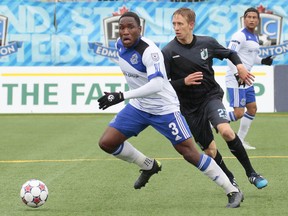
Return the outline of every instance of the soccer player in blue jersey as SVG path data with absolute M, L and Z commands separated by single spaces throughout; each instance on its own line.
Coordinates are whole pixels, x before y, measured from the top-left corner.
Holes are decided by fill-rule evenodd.
M 229 68 L 226 74 L 226 83 L 227 91 L 229 98 L 230 107 L 233 107 L 233 111 L 228 112 L 228 117 L 230 121 L 236 121 L 241 118 L 238 134 L 239 138 L 240 138 L 245 149 L 256 149 L 255 147 L 248 145 L 250 144 L 244 140 L 254 119 L 257 111 L 256 99 L 255 94 L 254 86 L 244 85 L 239 85 L 238 81 L 235 78 L 235 73 L 237 77 L 237 70 L 233 63 L 228 60 L 228 66 Z M 254 32 L 259 23 L 260 17 L 259 12 L 254 8 L 248 8 L 244 13 L 244 25 L 245 27 L 239 30 L 235 33 L 233 35 L 228 46 L 232 50 L 236 51 L 242 62 L 247 70 L 250 71 L 254 64 L 258 64 L 271 65 L 273 60 L 270 56 L 263 59 L 258 56 L 259 48 L 259 42 L 258 35 Z M 245 111 L 245 106 L 247 110 Z
M 228 201 L 227 208 L 234 208 L 239 207 L 243 196 L 241 192 L 236 187 L 232 185 L 228 178 L 222 170 L 212 158 L 204 154 L 199 153 L 192 139 L 191 133 L 184 118 L 179 111 L 179 102 L 176 94 L 168 79 L 166 74 L 163 56 L 160 49 L 151 41 L 146 38 L 141 36 L 141 29 L 139 16 L 132 12 L 126 12 L 119 18 L 119 33 L 120 37 L 116 43 L 119 54 L 119 64 L 129 86 L 129 91 L 107 93 L 98 100 L 100 109 L 105 109 L 126 99 L 130 99 L 129 103 L 119 112 L 109 124 L 99 141 L 100 148 L 106 152 L 122 160 L 138 165 L 141 170 L 141 174 L 134 184 L 134 189 L 139 189 L 145 185 L 153 174 L 158 173 L 162 167 L 160 162 L 154 159 L 147 157 L 126 140 L 133 136 L 136 136 L 147 127 L 151 126 L 168 139 L 172 144 L 176 151 L 180 153 L 186 161 L 198 168 L 201 172 L 212 180 L 224 189 L 228 197 Z
M 171 79 L 171 83 L 176 91 L 180 102 L 180 108 L 181 112 L 184 116 L 197 143 L 205 153 L 209 155 L 213 158 L 226 174 L 234 185 L 237 185 L 233 174 L 226 166 L 219 151 L 218 152 L 210 124 L 215 128 L 226 142 L 232 154 L 236 157 L 243 167 L 250 183 L 255 185 L 259 189 L 266 187 L 268 182 L 265 178 L 257 173 L 252 166 L 247 153 L 243 146 L 241 141 L 237 135 L 232 129 L 227 118 L 226 110 L 222 102 L 224 93 L 220 85 L 216 82 L 213 67 L 213 58 L 223 59 L 228 58 L 236 65 L 240 78 L 248 85 L 252 84 L 254 76 L 247 71 L 241 61 L 236 52 L 226 48 L 219 44 L 214 38 L 206 36 L 200 36 L 193 34 L 195 23 L 196 15 L 194 11 L 188 8 L 180 8 L 174 12 L 172 22 L 176 37 L 165 46 L 162 50 L 165 62 L 167 74 Z

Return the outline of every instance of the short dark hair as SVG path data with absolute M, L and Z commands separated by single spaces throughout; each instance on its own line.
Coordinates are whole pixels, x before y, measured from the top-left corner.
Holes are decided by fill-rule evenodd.
M 253 12 L 257 13 L 258 19 L 260 19 L 260 15 L 258 10 L 252 7 L 248 8 L 244 13 L 244 19 L 247 15 L 247 13 L 252 12 Z
M 138 25 L 139 27 L 140 25 L 140 19 L 138 15 L 136 13 L 128 11 L 129 12 L 125 12 L 124 15 L 123 13 L 119 19 L 119 22 L 121 18 L 126 17 L 133 17 Z

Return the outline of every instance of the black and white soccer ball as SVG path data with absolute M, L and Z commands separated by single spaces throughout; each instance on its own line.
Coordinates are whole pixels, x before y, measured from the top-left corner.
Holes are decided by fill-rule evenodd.
M 29 180 L 22 185 L 20 192 L 20 196 L 24 204 L 30 207 L 35 208 L 42 206 L 47 200 L 48 198 L 48 189 L 46 185 L 41 181 L 36 179 L 32 179 L 30 180 Z
M 268 35 L 264 34 L 259 34 L 259 42 L 260 46 L 271 46 L 272 45 L 272 41 L 269 37 Z

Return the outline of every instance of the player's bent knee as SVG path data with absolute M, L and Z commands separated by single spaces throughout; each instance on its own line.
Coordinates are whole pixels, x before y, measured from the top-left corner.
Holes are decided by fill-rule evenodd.
M 230 141 L 234 139 L 235 137 L 235 133 L 230 127 L 228 128 L 223 129 L 220 133 L 224 140 L 226 141 Z
M 234 114 L 237 120 L 242 118 L 244 116 L 245 110 L 244 108 L 234 108 Z
M 210 157 L 215 158 L 216 157 L 217 149 L 213 148 L 209 148 L 204 150 L 205 154 L 209 155 Z
M 199 152 L 196 148 L 192 142 L 185 141 L 185 142 L 175 145 L 174 146 L 175 150 L 180 154 L 182 155 L 184 159 L 190 163 L 191 163 L 196 166 L 197 166 L 198 161 L 200 160 L 200 156 L 201 156 Z
M 113 148 L 112 150 L 108 142 L 104 139 L 100 139 L 98 144 L 101 149 L 106 152 L 111 154 L 112 152 L 113 154 L 114 150 Z
M 244 115 L 244 113 L 235 113 L 235 116 L 237 120 L 242 118 Z

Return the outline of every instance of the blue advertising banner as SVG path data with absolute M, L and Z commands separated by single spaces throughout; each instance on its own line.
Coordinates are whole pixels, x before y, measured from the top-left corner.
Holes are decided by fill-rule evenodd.
M 16 45 L 21 44 L 15 52 L 7 53 L 7 48 L 0 50 L 0 66 L 116 66 L 117 54 L 113 44 L 118 36 L 118 17 L 126 11 L 133 11 L 140 15 L 143 28 L 143 35 L 151 39 L 162 49 L 174 36 L 171 20 L 172 13 L 180 7 L 188 7 L 194 9 L 197 15 L 194 34 L 211 36 L 219 41 L 222 45 L 226 46 L 233 33 L 242 27 L 242 17 L 245 10 L 249 7 L 256 7 L 260 13 L 261 21 L 257 30 L 260 35 L 261 47 L 260 56 L 275 55 L 274 64 L 288 64 L 288 19 L 288 4 L 284 1 L 253 0 L 253 2 L 245 0 L 224 0 L 189 3 L 175 2 L 123 1 L 111 1 L 79 3 L 48 3 L 23 0 L 22 1 L 0 0 L 0 14 L 9 18 L 9 25 L 6 45 L 10 46 L 12 41 L 17 41 Z M 226 65 L 226 61 L 216 61 L 214 65 Z
M 2 46 L 6 45 L 7 27 L 8 27 L 8 18 L 2 15 L 0 15 L 0 46 Z

